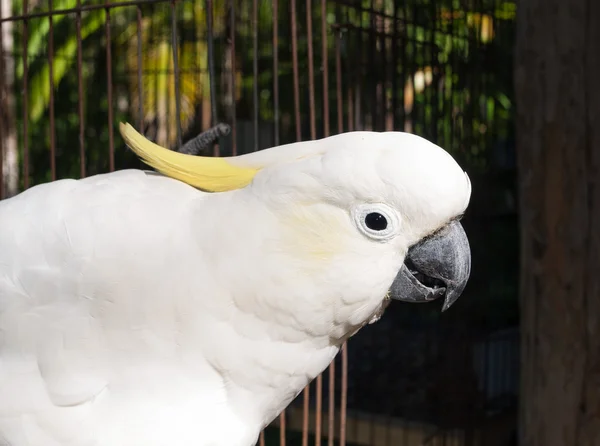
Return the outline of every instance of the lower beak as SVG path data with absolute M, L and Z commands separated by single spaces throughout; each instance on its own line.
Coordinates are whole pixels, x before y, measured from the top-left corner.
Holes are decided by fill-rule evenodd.
M 389 296 L 393 299 L 412 303 L 428 302 L 444 296 L 443 311 L 447 310 L 458 298 L 462 293 L 467 283 L 470 274 L 471 264 L 471 254 L 468 239 L 462 226 L 458 221 L 454 221 L 432 236 L 427 238 L 409 249 L 402 267 L 391 285 Z

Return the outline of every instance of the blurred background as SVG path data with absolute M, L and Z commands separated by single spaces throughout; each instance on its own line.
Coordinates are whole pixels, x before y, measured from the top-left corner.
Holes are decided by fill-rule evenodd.
M 463 223 L 471 242 L 473 261 L 471 279 L 462 299 L 442 315 L 440 303 L 417 305 L 393 303 L 381 320 L 352 338 L 332 365 L 262 434 L 260 445 L 427 446 L 600 446 L 600 351 L 597 318 L 600 313 L 600 285 L 594 279 L 600 246 L 594 232 L 599 215 L 595 190 L 599 134 L 592 122 L 600 116 L 600 99 L 591 84 L 599 77 L 600 35 L 593 23 L 600 22 L 600 9 L 589 0 L 143 0 L 121 1 L 78 0 L 0 0 L 0 197 L 7 198 L 35 185 L 59 178 L 77 178 L 124 168 L 145 168 L 122 142 L 117 123 L 128 120 L 150 139 L 174 150 L 201 132 L 223 121 L 232 127 L 206 155 L 227 156 L 353 130 L 399 130 L 418 134 L 447 149 L 470 174 L 474 195 Z

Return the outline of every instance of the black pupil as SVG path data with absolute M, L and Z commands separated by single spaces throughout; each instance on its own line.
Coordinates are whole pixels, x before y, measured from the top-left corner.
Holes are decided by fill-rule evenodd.
M 387 220 L 383 215 L 379 213 L 374 212 L 368 214 L 365 218 L 365 222 L 368 228 L 375 231 L 381 231 L 386 229 L 388 224 Z

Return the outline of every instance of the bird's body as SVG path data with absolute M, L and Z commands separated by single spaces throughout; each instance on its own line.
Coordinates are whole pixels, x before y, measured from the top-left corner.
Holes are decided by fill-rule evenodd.
M 243 253 L 235 250 L 236 238 L 244 233 L 245 220 L 234 217 L 240 208 L 231 209 L 222 200 L 222 210 L 204 211 L 204 205 L 212 196 L 169 178 L 137 171 L 124 171 L 80 180 L 63 180 L 38 187 L 0 205 L 0 247 L 19 246 L 19 250 L 0 250 L 0 325 L 2 332 L 0 379 L 0 433 L 36 446 L 73 445 L 151 446 L 172 444 L 249 445 L 256 437 L 258 427 L 277 415 L 303 387 L 331 361 L 338 348 L 323 338 L 308 338 L 275 321 L 263 320 L 259 325 L 229 291 L 232 279 L 243 286 L 240 264 L 250 274 L 260 263 L 260 253 L 252 250 L 252 243 Z M 227 235 L 217 243 L 211 234 L 217 226 Z M 288 361 L 291 354 L 306 358 L 301 364 Z M 161 273 L 160 282 L 148 277 L 148 270 Z M 281 289 L 282 299 L 288 298 L 295 291 Z M 73 433 L 72 418 L 81 419 Z M 233 250 L 222 244 L 230 239 Z M 273 391 L 285 398 L 272 398 Z M 260 295 L 252 303 L 260 306 Z M 252 359 L 243 354 L 252 351 Z
M 180 181 L 148 172 L 129 170 L 77 180 L 63 180 L 38 186 L 0 204 L 0 446 L 251 446 L 262 428 L 278 415 L 304 387 L 332 361 L 344 339 L 381 314 L 386 293 L 403 263 L 407 248 L 463 212 L 471 190 L 451 160 L 443 161 L 454 170 L 446 187 L 465 188 L 454 200 L 439 187 L 433 191 L 447 201 L 435 207 L 425 202 L 402 203 L 410 192 L 390 186 L 385 170 L 403 172 L 403 166 L 393 166 L 369 156 L 362 162 L 344 160 L 335 148 L 328 154 L 304 154 L 305 158 L 260 171 L 250 185 L 221 193 L 205 193 Z M 402 232 L 377 243 L 357 231 L 354 205 L 386 203 L 405 212 Z M 376 171 L 383 176 L 370 184 L 359 180 L 342 188 L 346 178 L 361 169 Z M 336 161 L 340 168 L 329 175 L 328 164 Z

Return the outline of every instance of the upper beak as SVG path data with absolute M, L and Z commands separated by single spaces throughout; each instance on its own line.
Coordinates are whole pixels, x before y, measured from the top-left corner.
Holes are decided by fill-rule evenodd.
M 471 264 L 471 253 L 467 237 L 462 226 L 458 221 L 454 221 L 438 232 L 409 249 L 402 267 L 391 285 L 389 296 L 393 299 L 410 302 L 426 302 L 445 296 L 442 312 L 447 310 L 458 298 L 462 293 L 467 283 L 470 274 Z

